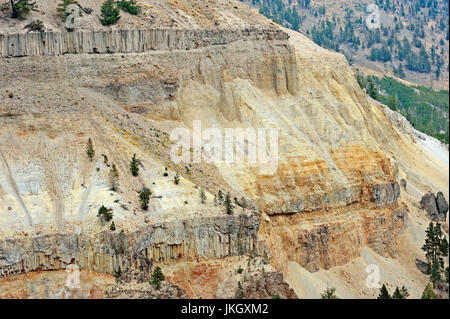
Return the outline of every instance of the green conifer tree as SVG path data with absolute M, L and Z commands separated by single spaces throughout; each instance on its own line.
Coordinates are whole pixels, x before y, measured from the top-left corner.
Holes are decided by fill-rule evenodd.
M 89 138 L 87 144 L 86 149 L 86 153 L 91 161 L 94 157 L 95 156 L 95 152 L 91 138 Z
M 120 10 L 114 6 L 114 4 L 113 0 L 107 0 L 102 4 L 101 11 L 101 15 L 99 18 L 102 24 L 104 25 L 108 25 L 115 24 L 120 18 Z
M 139 170 L 140 160 L 136 158 L 136 154 L 134 154 L 130 162 L 130 170 L 133 176 L 138 176 L 139 172 Z
M 386 284 L 383 284 L 380 290 L 380 292 L 377 298 L 378 299 L 392 299 L 391 295 L 390 295 L 388 290 L 386 286 L 384 285 Z

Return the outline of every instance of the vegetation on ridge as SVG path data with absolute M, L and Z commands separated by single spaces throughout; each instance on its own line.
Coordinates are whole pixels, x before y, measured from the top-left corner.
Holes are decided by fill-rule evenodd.
M 374 76 L 369 76 L 365 77 L 358 73 L 357 80 L 360 86 L 365 89 L 370 96 L 375 99 L 386 105 L 391 109 L 400 113 L 411 123 L 414 128 L 426 134 L 434 137 L 447 144 L 449 143 L 449 108 L 448 91 L 442 90 L 437 92 L 431 89 L 421 86 L 415 86 L 413 87 L 405 85 L 390 77 L 379 78 Z

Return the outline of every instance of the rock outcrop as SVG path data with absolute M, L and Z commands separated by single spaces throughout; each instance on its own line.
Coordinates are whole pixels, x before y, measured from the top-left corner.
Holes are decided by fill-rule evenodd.
M 263 30 L 253 29 L 219 30 L 183 30 L 163 29 L 141 30 L 85 31 L 63 32 L 37 32 L 21 34 L 0 34 L 0 57 L 16 57 L 48 55 L 52 56 L 64 54 L 100 54 L 123 53 L 135 53 L 152 51 L 175 50 L 188 50 L 217 45 L 225 45 L 240 40 L 288 40 L 288 35 L 280 30 Z
M 438 192 L 436 195 L 436 201 L 437 209 L 439 213 L 441 219 L 444 220 L 446 219 L 446 215 L 449 209 L 449 206 L 442 192 Z
M 248 299 L 269 299 L 274 297 L 278 297 L 282 299 L 298 299 L 298 297 L 293 290 L 284 280 L 282 273 L 278 272 L 270 272 L 259 275 L 253 275 L 249 277 L 246 281 L 242 283 L 243 294 L 243 298 Z
M 59 234 L 27 237 L 0 241 L 0 276 L 18 274 L 35 270 L 48 270 L 63 269 L 74 260 L 82 268 L 112 274 L 119 268 L 139 271 L 144 279 L 148 279 L 153 261 L 188 260 L 194 260 L 200 258 L 220 258 L 244 253 L 255 249 L 256 245 L 259 222 L 258 216 L 242 214 L 234 216 L 225 215 L 211 218 L 201 217 L 156 224 L 147 226 L 136 232 L 129 234 L 118 232 L 100 232 L 93 237 L 82 234 Z
M 184 299 L 187 297 L 185 291 L 179 287 L 169 282 L 163 281 L 160 288 L 156 289 L 147 282 L 144 283 L 128 282 L 119 283 L 106 293 L 105 299 Z
M 442 192 L 438 192 L 436 197 L 432 192 L 428 192 L 422 196 L 420 203 L 421 207 L 425 210 L 430 218 L 435 221 L 446 221 L 446 216 L 448 209 L 448 204 Z

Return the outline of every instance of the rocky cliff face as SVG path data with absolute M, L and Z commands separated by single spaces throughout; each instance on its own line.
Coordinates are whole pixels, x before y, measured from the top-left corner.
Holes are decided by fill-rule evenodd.
M 344 265 L 357 258 L 367 246 L 381 256 L 394 259 L 397 255 L 399 237 L 407 227 L 408 207 L 400 202 L 399 178 L 407 178 L 409 188 L 422 189 L 425 183 L 435 189 L 439 187 L 448 195 L 448 168 L 436 166 L 433 157 L 416 141 L 411 128 L 370 99 L 359 89 L 354 73 L 343 56 L 320 48 L 299 34 L 284 30 L 242 28 L 238 30 L 216 30 L 210 31 L 174 30 L 55 33 L 4 36 L 0 39 L 2 80 L 0 84 L 0 161 L 0 269 L 0 277 L 39 269 L 46 270 L 63 268 L 74 259 L 84 269 L 112 273 L 118 266 L 148 273 L 153 262 L 169 265 L 178 262 L 221 258 L 253 251 L 268 257 L 275 269 L 288 274 L 288 263 L 295 263 L 312 272 Z M 173 128 L 193 129 L 193 121 L 201 121 L 202 128 L 278 128 L 278 168 L 275 174 L 267 174 L 247 163 L 195 163 L 175 164 L 170 159 L 171 142 L 169 136 Z M 251 204 L 248 209 L 236 208 L 233 216 L 212 201 L 219 189 L 239 198 L 245 197 Z M 152 190 L 149 211 L 141 210 L 136 192 L 144 185 Z M 112 208 L 116 231 L 96 216 L 101 205 Z M 120 188 L 112 192 L 108 176 L 112 163 L 118 167 Z M 130 175 L 129 160 L 136 153 L 142 163 L 138 178 Z M 85 146 L 89 136 L 94 143 L 96 154 L 92 162 L 86 157 Z M 200 188 L 206 190 L 206 204 L 199 203 Z M 176 171 L 182 176 L 179 185 L 172 183 Z
M 19 239 L 4 240 L 0 244 L 0 276 L 24 273 L 35 270 L 50 270 L 63 269 L 75 260 L 81 268 L 112 274 L 119 268 L 139 271 L 149 278 L 153 262 L 166 262 L 172 259 L 181 260 L 191 260 L 199 258 L 222 258 L 244 253 L 255 249 L 256 239 L 259 222 L 257 216 L 249 215 L 204 217 L 165 222 L 146 226 L 136 232 L 127 234 L 120 232 L 109 232 L 105 231 L 89 236 L 83 233 L 77 234 L 55 234 L 41 235 L 35 234 Z
M 270 40 L 275 39 L 286 40 L 288 35 L 280 30 L 264 30 L 249 28 L 250 29 L 224 30 L 184 30 L 162 29 L 140 30 L 89 31 L 61 32 L 40 32 L 0 35 L 0 57 L 15 57 L 49 55 L 51 56 L 65 54 L 92 54 L 133 53 L 168 50 L 188 50 L 217 45 L 224 45 L 239 40 Z

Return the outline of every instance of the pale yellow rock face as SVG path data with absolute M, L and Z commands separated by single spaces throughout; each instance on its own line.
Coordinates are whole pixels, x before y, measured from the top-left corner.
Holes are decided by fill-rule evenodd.
M 118 265 L 138 269 L 142 264 L 133 254 L 170 265 L 174 262 L 223 258 L 252 250 L 267 254 L 274 269 L 282 271 L 299 297 L 314 297 L 322 282 L 313 282 L 314 275 L 342 279 L 341 275 L 326 273 L 358 261 L 359 270 L 366 263 L 360 260 L 367 249 L 380 257 L 412 264 L 420 254 L 420 241 L 426 222 L 415 228 L 415 237 L 408 236 L 411 227 L 421 217 L 415 211 L 411 222 L 408 213 L 426 190 L 442 191 L 448 199 L 448 149 L 439 148 L 439 158 L 400 117 L 367 97 L 357 84 L 354 71 L 342 55 L 324 50 L 294 31 L 282 30 L 290 36 L 250 37 L 242 35 L 223 44 L 206 44 L 189 50 L 165 49 L 138 53 L 41 55 L 18 58 L 1 58 L 0 109 L 0 276 L 41 269 L 60 269 L 75 259 L 85 268 L 111 274 Z M 201 121 L 202 128 L 278 128 L 278 168 L 275 174 L 266 174 L 246 163 L 174 164 L 170 159 L 172 129 L 182 127 L 192 131 L 195 120 Z M 213 197 L 219 189 L 239 198 L 243 196 L 253 203 L 251 209 L 236 208 L 233 216 L 226 215 L 223 207 L 213 205 Z M 112 208 L 117 231 L 113 232 L 96 215 L 101 204 Z M 141 210 L 136 193 L 145 184 L 153 193 L 148 212 Z M 113 192 L 107 176 L 112 162 L 118 167 L 120 178 L 119 192 Z M 138 177 L 131 176 L 128 163 L 135 153 L 143 163 Z M 86 157 L 85 148 L 89 136 L 93 141 L 96 153 L 93 162 Z M 347 296 L 366 297 L 355 292 L 362 284 L 340 286 Z M 423 276 L 407 267 L 404 274 L 423 282 Z M 200 204 L 199 189 L 206 189 L 207 204 Z M 397 188 L 400 177 L 409 181 L 407 190 Z M 180 185 L 173 184 L 175 170 L 181 175 Z M 305 271 L 311 275 L 306 282 L 296 275 Z M 407 258 L 403 251 L 412 242 L 414 246 Z M 305 292 L 302 282 L 315 288 Z M 173 273 L 173 283 L 182 280 Z M 233 11 L 221 9 L 224 15 Z M 169 177 L 163 176 L 167 166 Z M 262 18 L 265 28 L 270 24 Z

